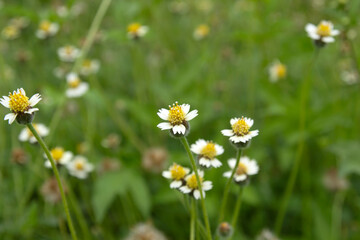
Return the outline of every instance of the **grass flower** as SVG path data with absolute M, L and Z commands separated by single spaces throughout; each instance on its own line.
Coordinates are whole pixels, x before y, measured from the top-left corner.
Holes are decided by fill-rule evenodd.
M 86 59 L 82 62 L 80 70 L 80 74 L 84 75 L 85 76 L 92 75 L 90 74 L 95 74 L 99 71 L 100 67 L 100 62 L 97 60 Z
M 200 199 L 200 193 L 198 183 L 196 177 L 195 172 L 193 172 L 185 177 L 185 185 L 179 188 L 179 190 L 185 194 L 189 194 L 195 198 L 196 199 Z M 205 199 L 205 191 L 212 189 L 212 182 L 210 181 L 203 181 L 204 173 L 203 171 L 198 170 L 199 178 L 200 176 L 200 181 L 203 193 L 202 191 L 202 194 Z
M 75 98 L 83 96 L 88 90 L 89 88 L 89 84 L 85 82 L 82 82 L 81 80 L 76 73 L 69 73 L 66 78 L 68 86 L 68 88 L 66 91 L 66 96 L 69 98 Z
M 259 168 L 255 160 L 250 160 L 250 158 L 245 156 L 241 157 L 238 166 L 235 166 L 236 164 L 236 159 L 233 158 L 228 160 L 228 164 L 231 169 L 231 170 L 224 173 L 223 176 L 229 178 L 231 177 L 232 171 L 235 167 L 236 167 L 236 169 L 234 177 L 234 181 L 238 183 L 240 183 L 246 181 L 249 177 L 249 176 L 257 174 L 259 170 Z
M 359 78 L 358 74 L 356 70 L 345 70 L 341 72 L 341 78 L 344 83 L 348 85 L 352 85 L 355 84 L 359 82 Z
M 319 25 L 315 26 L 315 25 L 310 23 L 305 26 L 305 29 L 309 37 L 314 40 L 318 47 L 319 46 L 323 46 L 327 43 L 330 43 L 335 41 L 334 36 L 339 35 L 341 31 L 334 29 L 333 24 L 329 21 L 323 21 L 325 20 L 321 21 Z
M 51 148 L 50 153 L 54 160 L 57 165 L 64 165 L 68 164 L 71 160 L 73 156 L 72 152 L 68 151 L 63 151 L 65 150 L 61 147 L 56 147 L 52 149 Z M 44 156 L 47 160 L 44 164 L 46 168 L 52 168 L 51 164 L 49 160 L 46 155 L 45 153 Z
M 130 233 L 129 234 L 125 239 L 126 240 L 167 240 L 167 239 L 164 234 L 157 229 L 149 223 L 138 223 L 132 228 Z
M 6 40 L 12 40 L 18 38 L 20 35 L 20 30 L 17 26 L 13 25 L 9 25 L 7 26 L 3 29 L 1 33 L 3 38 Z
M 198 115 L 198 111 L 194 110 L 190 112 L 190 105 L 188 104 L 184 104 L 180 105 L 179 106 L 177 102 L 171 106 L 170 104 L 169 106 L 169 110 L 164 108 L 160 109 L 158 113 L 157 113 L 160 118 L 169 122 L 163 122 L 157 125 L 161 130 L 170 130 L 171 133 L 177 136 L 185 136 L 188 131 L 190 127 L 188 123 L 188 121 L 192 120 L 194 118 Z
M 269 72 L 270 82 L 276 83 L 279 79 L 282 79 L 286 77 L 287 73 L 287 69 L 285 65 L 280 62 L 280 61 L 277 60 L 273 62 L 269 68 Z
M 149 30 L 147 26 L 144 26 L 138 23 L 132 23 L 128 25 L 127 30 L 127 35 L 129 39 L 138 39 L 145 36 Z
M 194 39 L 199 40 L 201 40 L 208 36 L 210 32 L 210 30 L 209 26 L 205 24 L 202 24 L 197 27 L 196 28 L 194 31 L 193 35 Z
M 35 137 L 32 133 L 28 128 L 23 128 L 18 137 L 20 141 L 24 142 L 28 141 L 31 143 L 36 143 L 37 141 Z M 38 133 L 40 137 L 46 137 L 49 133 L 49 129 L 43 124 L 33 124 L 34 127 Z
M 259 131 L 257 130 L 249 131 L 252 126 L 254 121 L 252 119 L 243 117 L 241 118 L 231 118 L 230 122 L 232 129 L 226 129 L 221 131 L 221 133 L 225 136 L 226 136 L 230 137 L 230 141 L 234 143 L 245 143 L 249 141 L 254 137 L 258 135 Z
M 149 148 L 143 153 L 142 162 L 142 168 L 148 172 L 159 173 L 164 170 L 165 166 L 167 165 L 168 159 L 168 153 L 165 148 L 157 147 L 151 147 L 153 148 Z
M 215 159 L 216 156 L 221 155 L 224 151 L 223 147 L 210 141 L 206 141 L 202 139 L 200 139 L 195 142 L 196 143 L 191 145 L 191 151 L 198 155 L 199 163 L 200 165 L 205 167 L 207 168 L 211 167 L 211 166 L 216 168 L 221 166 L 222 164 L 216 157 Z
M 173 181 L 171 182 L 170 187 L 171 188 L 178 188 L 182 186 L 185 180 L 186 175 L 190 172 L 190 169 L 186 168 L 183 167 L 175 163 L 169 168 L 169 170 L 168 171 L 164 171 L 162 172 L 162 176 Z
M 53 204 L 56 204 L 61 202 L 61 193 L 55 177 L 51 177 L 51 178 L 45 181 L 41 187 L 40 192 L 46 202 Z M 68 190 L 67 186 L 65 185 L 63 181 L 61 181 L 64 189 L 64 193 L 66 194 Z
M 42 20 L 44 21 L 41 21 L 36 32 L 36 36 L 40 39 L 44 39 L 55 35 L 58 32 L 59 28 L 59 24 L 54 22 L 51 22 L 47 20 Z
M 78 58 L 80 55 L 80 50 L 77 48 L 71 45 L 67 45 L 63 47 L 62 47 L 57 50 L 58 55 L 61 61 L 68 62 L 74 62 L 76 58 Z
M 75 156 L 72 161 L 71 161 L 66 165 L 68 170 L 69 170 L 69 174 L 80 179 L 84 179 L 87 178 L 88 174 L 94 170 L 94 165 L 88 162 L 87 158 L 86 158 L 82 156 Z
M 30 99 L 27 97 L 24 89 L 20 88 L 12 92 L 14 93 L 9 93 L 9 96 L 4 96 L 0 99 L 0 103 L 7 108 L 11 109 L 11 113 L 5 115 L 4 120 L 8 120 L 9 124 L 12 124 L 16 118 L 19 123 L 24 124 L 28 123 L 32 121 L 34 116 L 34 112 L 40 109 L 33 107 L 41 100 L 41 96 L 37 93 L 33 95 Z

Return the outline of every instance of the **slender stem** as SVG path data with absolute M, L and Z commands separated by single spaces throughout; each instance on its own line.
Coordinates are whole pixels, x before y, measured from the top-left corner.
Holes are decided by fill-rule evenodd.
M 242 197 L 244 189 L 244 188 L 240 186 L 240 187 L 237 198 L 235 209 L 232 220 L 231 226 L 233 227 L 234 231 L 235 232 L 237 228 L 236 226 L 239 214 L 242 201 Z M 233 235 L 228 239 L 231 240 Z M 237 239 L 239 239 L 238 237 Z
M 341 231 L 342 210 L 342 207 L 345 195 L 345 192 L 339 191 L 338 191 L 335 196 L 335 197 L 332 210 L 331 231 L 332 240 L 341 239 L 340 235 Z
M 194 199 L 191 199 L 191 214 L 190 231 L 190 240 L 195 240 L 195 222 L 196 218 L 195 201 Z
M 204 198 L 203 193 L 202 187 L 199 175 L 195 161 L 192 153 L 191 152 L 189 144 L 186 138 L 187 137 L 181 137 L 180 139 L 187 153 L 189 158 L 196 177 L 197 182 L 200 193 L 201 203 L 202 210 L 206 228 L 208 237 L 208 239 L 212 240 L 212 238 L 210 226 L 207 213 L 205 206 Z
M 43 140 L 39 135 L 34 127 L 31 123 L 28 123 L 27 126 L 37 140 L 40 145 L 44 151 L 51 164 L 56 179 L 58 184 L 61 196 L 65 211 L 67 219 L 68 226 L 70 230 L 71 234 L 73 240 L 77 240 L 77 237 L 75 229 L 73 225 L 68 205 L 66 198 L 60 178 L 60 177 L 59 173 L 55 164 L 55 162 L 47 146 Z

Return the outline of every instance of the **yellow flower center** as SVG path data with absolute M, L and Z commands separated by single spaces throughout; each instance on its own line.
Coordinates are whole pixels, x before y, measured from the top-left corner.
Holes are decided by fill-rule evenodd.
M 22 94 L 20 90 L 19 93 L 15 92 L 14 91 L 12 95 L 10 92 L 9 96 L 10 100 L 9 101 L 9 106 L 12 111 L 17 113 L 21 113 L 29 109 L 30 108 L 29 101 L 28 97 Z
M 91 60 L 87 59 L 83 61 L 82 66 L 86 68 L 90 68 L 92 63 Z
M 170 170 L 172 178 L 178 181 L 179 180 L 183 179 L 185 177 L 186 173 L 185 169 L 181 166 L 176 164 L 170 169 L 172 170 Z
M 211 143 L 207 143 L 207 145 L 201 150 L 200 155 L 201 155 L 209 159 L 213 159 L 216 155 L 216 153 L 215 144 L 210 142 Z
M 79 161 L 75 163 L 75 169 L 79 171 L 83 170 L 84 168 L 84 162 L 83 161 Z
M 323 37 L 330 36 L 331 34 L 331 28 L 330 24 L 326 23 L 320 23 L 317 28 L 317 34 Z
M 73 48 L 70 46 L 66 46 L 65 48 L 65 52 L 67 55 L 71 55 L 73 51 Z
M 69 87 L 72 88 L 76 88 L 80 85 L 81 81 L 79 78 L 74 78 L 76 79 L 72 79 L 72 80 L 68 82 Z
M 198 187 L 197 178 L 196 180 L 196 176 L 197 175 L 193 174 L 188 178 L 186 183 L 189 188 L 192 189 L 197 189 Z M 203 180 L 200 176 L 200 182 L 202 183 Z
M 238 165 L 237 169 L 236 170 L 236 174 L 239 175 L 247 174 L 248 169 L 247 169 L 246 165 L 240 162 Z
M 55 161 L 58 162 L 59 162 L 59 161 L 62 157 L 64 153 L 64 149 L 60 147 L 57 147 L 51 150 L 51 154 Z
M 47 21 L 42 21 L 40 24 L 39 28 L 43 31 L 45 32 L 49 32 L 51 27 L 51 22 Z
M 250 126 L 246 123 L 244 118 L 242 116 L 242 118 L 237 121 L 237 122 L 232 125 L 232 128 L 234 132 L 237 136 L 243 136 L 249 133 Z
M 169 111 L 168 122 L 169 120 L 170 124 L 174 126 L 182 124 L 185 120 L 185 115 L 181 107 L 181 106 L 178 105 L 178 103 L 174 104 L 173 103 L 173 107 L 169 106 L 170 110 Z
M 134 34 L 136 34 L 139 30 L 141 27 L 142 26 L 138 23 L 133 23 L 129 25 L 127 29 L 128 32 Z
M 284 65 L 280 63 L 276 65 L 276 73 L 278 78 L 284 78 L 286 76 L 287 70 L 285 66 L 286 65 Z
M 3 35 L 7 38 L 13 38 L 17 36 L 18 36 L 19 32 L 18 28 L 14 26 L 7 26 L 3 31 Z
M 199 25 L 196 30 L 197 34 L 203 37 L 208 35 L 210 31 L 210 29 L 207 25 L 203 24 L 204 25 Z

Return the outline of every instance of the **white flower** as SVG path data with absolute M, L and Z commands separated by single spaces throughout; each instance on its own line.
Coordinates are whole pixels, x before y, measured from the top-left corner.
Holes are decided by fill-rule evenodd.
M 356 70 L 344 70 L 341 74 L 341 78 L 345 84 L 351 85 L 355 84 L 359 82 L 359 78 L 358 74 Z
M 57 52 L 59 57 L 61 61 L 68 62 L 74 62 L 76 58 L 78 58 L 80 55 L 80 50 L 77 48 L 71 45 L 69 45 L 59 48 Z
M 131 23 L 133 24 L 129 24 L 127 28 L 127 35 L 129 39 L 137 39 L 142 37 L 145 36 L 148 31 L 148 27 L 146 26 L 144 26 L 138 23 Z
M 59 28 L 59 24 L 54 22 L 51 22 L 47 20 L 44 20 L 40 22 L 38 29 L 36 32 L 36 36 L 40 39 L 45 39 L 45 38 L 53 36 L 58 32 Z
M 210 31 L 210 30 L 209 26 L 205 24 L 202 24 L 198 26 L 194 31 L 193 36 L 195 40 L 201 40 L 208 36 Z
M 232 171 L 228 171 L 223 174 L 224 177 L 230 178 L 233 170 L 236 167 L 236 170 L 234 176 L 234 181 L 237 182 L 241 182 L 246 180 L 249 176 L 257 174 L 259 170 L 259 168 L 255 160 L 250 160 L 250 158 L 245 156 L 241 157 L 238 166 L 235 166 L 236 164 L 236 159 L 233 158 L 228 160 L 228 164 Z
M 233 143 L 238 143 L 240 142 L 245 143 L 250 140 L 254 137 L 258 135 L 259 131 L 257 130 L 249 131 L 252 126 L 254 121 L 252 119 L 243 117 L 241 118 L 232 118 L 230 121 L 232 128 L 231 130 L 227 129 L 223 130 L 221 130 L 221 132 L 224 136 L 228 136 Z
M 162 176 L 173 181 L 171 183 L 170 185 L 170 188 L 178 188 L 182 186 L 185 177 L 190 171 L 190 169 L 186 168 L 183 167 L 175 163 L 169 168 L 169 170 L 168 171 L 164 171 L 162 172 Z
M 72 152 L 68 151 L 64 151 L 64 149 L 60 147 L 56 147 L 52 149 L 51 149 L 50 153 L 53 158 L 55 162 L 55 164 L 65 165 L 68 164 L 71 160 L 73 156 Z M 45 153 L 44 156 L 47 159 L 44 164 L 46 168 L 52 168 L 50 160 L 47 157 Z
M 157 125 L 161 130 L 170 130 L 175 134 L 180 134 L 184 135 L 185 134 L 187 129 L 188 129 L 188 125 L 187 121 L 189 121 L 196 117 L 198 115 L 198 111 L 196 110 L 189 112 L 190 108 L 190 104 L 184 104 L 180 105 L 179 106 L 177 102 L 171 106 L 170 104 L 169 106 L 169 110 L 164 108 L 160 109 L 158 113 L 157 113 L 160 118 L 169 122 L 163 122 Z
M 200 199 L 200 197 L 201 197 L 199 188 L 195 173 L 196 172 L 194 172 L 189 175 L 185 177 L 185 179 L 186 185 L 183 186 L 178 189 L 185 194 L 192 194 L 192 196 L 196 199 Z M 202 189 L 202 194 L 205 199 L 205 191 L 212 189 L 212 182 L 210 181 L 203 181 L 204 173 L 203 171 L 198 170 L 198 172 Z
M 12 40 L 18 38 L 20 35 L 20 31 L 19 27 L 18 27 L 15 25 L 9 25 L 7 26 L 3 29 L 1 33 L 3 38 L 7 40 Z
M 9 93 L 9 96 L 4 96 L 0 99 L 0 103 L 7 108 L 8 108 L 13 112 L 6 115 L 5 116 L 4 120 L 8 120 L 9 124 L 12 124 L 17 117 L 18 115 L 31 114 L 40 109 L 36 108 L 32 108 L 41 100 L 41 96 L 38 93 L 33 95 L 30 99 L 27 97 L 25 92 L 23 88 L 19 88 L 21 89 L 17 89 L 17 91 L 13 91 L 13 94 Z
M 310 23 L 305 26 L 305 29 L 308 34 L 308 36 L 314 40 L 318 40 L 322 42 L 327 43 L 333 42 L 336 40 L 332 37 L 340 34 L 340 31 L 338 30 L 333 29 L 333 25 L 330 21 L 326 21 L 322 20 L 318 26 L 314 26 L 316 25 Z
M 279 61 L 277 60 L 271 64 L 269 68 L 269 72 L 270 82 L 276 82 L 280 79 L 282 79 L 286 77 L 287 71 L 286 66 Z
M 83 95 L 87 92 L 89 88 L 89 84 L 85 82 L 82 82 L 76 73 L 69 73 L 66 78 L 68 86 L 68 88 L 66 91 L 66 96 L 70 98 L 75 98 L 79 97 Z
M 19 28 L 19 29 L 23 29 L 27 27 L 28 26 L 30 21 L 29 20 L 28 18 L 24 17 L 18 17 L 14 18 L 10 19 L 10 20 L 9 24 Z
M 221 166 L 222 164 L 215 156 L 221 155 L 224 151 L 223 147 L 210 141 L 206 141 L 202 139 L 200 139 L 195 142 L 196 143 L 191 145 L 191 151 L 198 155 L 199 155 L 199 163 L 200 165 L 208 168 L 212 166 L 216 168 Z
M 82 156 L 75 156 L 72 161 L 71 161 L 66 165 L 70 175 L 74 176 L 80 179 L 84 179 L 87 178 L 88 174 L 94 170 L 94 168 L 93 164 L 89 163 L 87 159 L 88 158 L 86 158 Z
M 24 142 L 28 141 L 31 143 L 36 143 L 37 141 L 37 140 L 30 130 L 27 128 L 23 128 L 18 137 L 20 141 Z M 34 127 L 37 132 L 40 136 L 41 137 L 46 137 L 49 133 L 49 129 L 43 124 L 33 124 Z
M 85 76 L 92 75 L 90 74 L 95 74 L 99 71 L 100 67 L 100 62 L 97 60 L 95 60 L 85 59 L 82 63 L 80 71 L 80 75 L 81 74 Z

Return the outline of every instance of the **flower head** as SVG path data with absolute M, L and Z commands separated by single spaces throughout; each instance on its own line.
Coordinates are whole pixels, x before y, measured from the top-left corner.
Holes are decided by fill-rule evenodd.
M 100 67 L 100 62 L 97 60 L 85 59 L 82 63 L 80 71 L 80 75 L 81 74 L 85 76 L 92 75 L 90 74 L 95 74 L 99 71 Z
M 147 171 L 155 173 L 159 173 L 164 169 L 167 164 L 168 157 L 168 153 L 165 148 L 157 147 L 153 147 L 148 149 L 144 152 L 142 159 L 142 167 Z
M 19 135 L 19 140 L 23 142 L 29 141 L 31 143 L 36 143 L 37 141 L 37 140 L 30 130 L 27 127 L 23 129 L 22 130 Z M 40 123 L 35 124 L 35 122 L 33 125 L 40 137 L 46 137 L 49 133 L 49 129 L 43 124 L 38 124 Z
M 20 30 L 17 26 L 13 25 L 9 25 L 7 26 L 3 29 L 1 33 L 3 38 L 7 40 L 12 40 L 18 38 L 20 34 Z
M 189 194 L 193 196 L 196 199 L 200 199 L 201 195 L 200 194 L 199 186 L 196 177 L 195 172 L 193 172 L 185 177 L 185 185 L 181 187 L 180 188 L 179 190 L 185 194 Z M 198 170 L 199 178 L 200 178 L 200 182 L 202 189 L 202 194 L 204 198 L 205 196 L 205 191 L 212 189 L 212 182 L 210 181 L 204 181 L 204 172 L 200 170 Z
M 208 36 L 210 32 L 210 30 L 209 26 L 205 24 L 200 24 L 202 25 L 197 26 L 195 30 L 194 31 L 193 35 L 194 39 L 199 40 L 201 40 Z
M 223 147 L 217 144 L 210 141 L 206 141 L 202 139 L 200 139 L 195 142 L 196 143 L 191 145 L 191 151 L 198 155 L 199 163 L 200 165 L 208 168 L 212 166 L 216 168 L 221 166 L 222 164 L 216 157 L 216 156 L 221 155 L 224 151 Z
M 228 130 L 230 129 L 221 130 L 221 133 L 225 136 L 226 136 L 230 137 L 230 141 L 234 143 L 246 143 L 254 137 L 257 136 L 259 131 L 257 130 L 249 131 L 252 126 L 254 121 L 249 118 L 243 117 L 241 118 L 231 118 L 230 122 L 232 129 Z
M 18 17 L 14 18 L 10 19 L 10 20 L 9 24 L 14 26 L 20 29 L 22 29 L 26 28 L 29 24 L 29 19 L 25 17 Z
M 127 30 L 127 35 L 129 39 L 137 39 L 142 37 L 145 36 L 148 31 L 148 27 L 146 26 L 144 26 L 138 23 L 132 23 L 128 25 Z
M 59 48 L 57 52 L 59 57 L 61 61 L 67 62 L 71 62 L 76 61 L 74 60 L 80 56 L 80 50 L 77 48 L 71 45 L 66 45 L 66 46 Z
M 59 203 L 62 200 L 60 190 L 57 181 L 55 177 L 51 177 L 51 178 L 45 181 L 41 187 L 40 192 L 42 196 L 43 196 L 45 201 L 50 203 L 53 204 Z M 61 180 L 63 188 L 65 194 L 67 194 L 68 190 L 67 185 Z
M 63 151 L 65 150 L 61 147 L 56 147 L 52 149 L 51 148 L 50 153 L 51 155 L 57 165 L 64 165 L 68 164 L 71 160 L 73 156 L 72 152 L 68 151 Z M 50 168 L 52 167 L 50 161 L 44 153 L 44 157 L 48 160 L 45 161 L 45 167 Z
M 89 88 L 89 84 L 85 82 L 82 82 L 81 80 L 76 73 L 69 73 L 66 78 L 68 86 L 68 88 L 66 91 L 66 96 L 70 98 L 75 98 L 80 97 L 85 94 L 88 90 Z
M 36 32 L 36 36 L 40 39 L 44 39 L 53 36 L 58 32 L 59 28 L 59 24 L 54 22 L 51 22 L 47 20 L 42 20 L 44 21 L 41 21 L 38 27 L 38 29 Z
M 339 35 L 340 31 L 333 28 L 333 24 L 329 21 L 323 21 L 325 20 L 321 21 L 319 25 L 315 26 L 315 25 L 310 23 L 305 26 L 305 29 L 309 37 L 313 39 L 317 45 L 318 46 L 323 46 L 327 43 L 330 43 L 335 41 L 334 36 Z
M 169 105 L 169 110 L 163 108 L 159 110 L 158 115 L 161 119 L 168 121 L 169 122 L 163 122 L 157 125 L 161 130 L 170 130 L 171 133 L 177 136 L 182 136 L 186 135 L 187 131 L 189 130 L 189 126 L 188 121 L 192 120 L 194 118 L 198 115 L 197 110 L 194 110 L 190 112 L 190 105 L 186 104 L 178 105 L 177 101 L 173 106 Z
M 87 159 L 88 158 L 86 158 L 82 156 L 75 156 L 72 161 L 71 161 L 66 165 L 70 175 L 74 176 L 80 179 L 84 179 L 87 178 L 88 174 L 94 170 L 94 168 L 93 164 L 89 163 Z
M 170 187 L 171 188 L 178 188 L 182 186 L 185 180 L 185 176 L 190 172 L 190 169 L 182 167 L 182 166 L 175 163 L 169 168 L 169 170 L 168 171 L 164 171 L 162 172 L 162 176 L 173 181 L 171 182 Z
M 9 93 L 9 96 L 4 96 L 0 99 L 0 103 L 11 110 L 11 113 L 5 115 L 4 120 L 8 120 L 9 124 L 13 123 L 15 119 L 22 124 L 30 123 L 33 120 L 34 112 L 40 110 L 37 108 L 33 108 L 41 99 L 41 97 L 38 93 L 34 95 L 29 99 L 26 95 L 25 90 L 22 88 L 13 91 L 13 93 Z
M 279 61 L 277 60 L 278 61 L 274 61 L 269 68 L 269 71 L 270 81 L 274 83 L 275 82 L 276 82 L 280 79 L 286 78 L 287 70 L 286 66 Z
M 236 159 L 233 158 L 228 160 L 228 164 L 231 169 L 231 170 L 224 173 L 223 176 L 229 178 L 231 177 L 232 171 L 235 167 L 236 167 L 236 170 L 234 176 L 234 181 L 238 183 L 246 181 L 249 177 L 249 176 L 257 174 L 259 170 L 259 168 L 255 160 L 250 160 L 250 158 L 245 156 L 241 157 L 238 166 L 235 166 L 236 164 Z
M 150 223 L 138 223 L 132 228 L 129 234 L 125 239 L 126 240 L 167 240 L 167 239 L 163 233 L 157 229 Z

